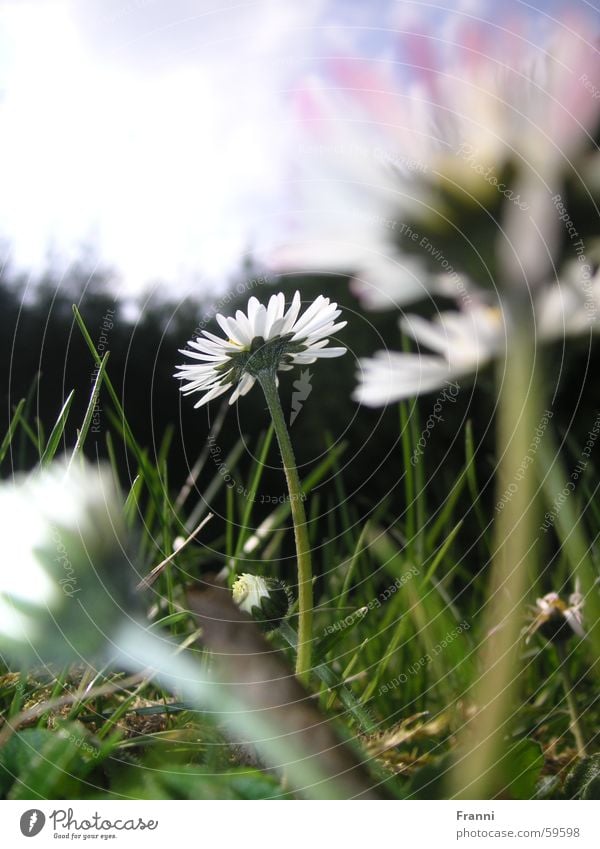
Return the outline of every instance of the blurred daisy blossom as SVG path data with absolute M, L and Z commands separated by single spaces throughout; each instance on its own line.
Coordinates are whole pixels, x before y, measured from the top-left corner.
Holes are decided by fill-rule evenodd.
M 233 388 L 230 404 L 249 392 L 261 372 L 292 369 L 294 365 L 305 365 L 313 363 L 319 358 L 341 357 L 347 350 L 343 347 L 327 347 L 330 335 L 346 326 L 346 322 L 335 322 L 341 313 L 336 304 L 320 294 L 300 316 L 301 302 L 300 293 L 296 292 L 287 311 L 283 292 L 271 296 L 266 308 L 254 296 L 249 299 L 246 314 L 239 309 L 234 317 L 216 316 L 217 321 L 227 338 L 221 338 L 203 329 L 202 335 L 188 343 L 192 350 L 180 350 L 182 354 L 196 362 L 177 366 L 175 377 L 186 382 L 179 388 L 185 394 L 204 393 L 195 406 L 197 408 Z
M 509 343 L 511 328 L 500 307 L 489 306 L 478 300 L 474 291 L 471 305 L 461 310 L 442 312 L 432 320 L 409 314 L 400 321 L 401 329 L 416 342 L 434 352 L 437 356 L 398 352 L 380 351 L 371 358 L 359 360 L 358 385 L 354 395 L 355 400 L 368 406 L 381 406 L 440 388 L 447 383 L 476 372 L 494 358 L 505 356 Z M 560 281 L 542 287 L 533 299 L 534 321 L 540 343 L 548 343 L 597 329 L 600 303 L 600 270 L 590 277 L 576 261 L 567 265 Z
M 95 467 L 85 462 L 74 462 L 70 468 L 61 460 L 40 471 L 0 484 L 0 522 L 3 530 L 4 564 L 0 581 L 0 652 L 19 661 L 36 660 L 63 662 L 84 658 L 103 646 L 116 623 L 121 621 L 123 607 L 129 609 L 132 593 L 129 565 L 122 547 L 125 534 L 121 512 L 122 500 L 108 466 Z
M 437 356 L 398 352 L 378 351 L 374 357 L 359 360 L 358 385 L 353 396 L 355 400 L 368 406 L 380 406 L 431 391 L 481 368 L 493 357 L 499 354 L 506 344 L 506 329 L 500 309 L 478 305 L 463 311 L 450 311 L 441 313 L 432 321 L 413 315 L 407 315 L 401 322 L 401 328 L 417 342 L 436 352 Z
M 544 50 L 528 41 L 517 22 L 515 29 L 468 27 L 445 45 L 425 34 L 411 33 L 399 46 L 407 53 L 407 63 L 372 62 L 359 59 L 335 59 L 320 77 L 310 77 L 298 97 L 300 124 L 309 140 L 294 163 L 301 197 L 296 199 L 294 229 L 288 243 L 276 253 L 276 266 L 354 273 L 353 289 L 368 308 L 399 306 L 438 290 L 439 278 L 427 257 L 418 255 L 422 237 L 419 224 L 434 217 L 438 226 L 453 218 L 453 205 L 499 204 L 506 198 L 525 209 L 531 199 L 538 205 L 539 185 L 553 186 L 587 144 L 600 116 L 600 101 L 591 96 L 582 79 L 600 88 L 600 54 L 588 40 L 584 26 L 559 24 L 548 34 Z M 509 164 L 519 178 L 527 177 L 528 197 L 517 197 L 505 183 Z M 410 250 L 409 257 L 402 251 L 402 241 Z M 411 72 L 400 76 L 407 64 Z
M 558 339 L 564 336 L 578 335 L 597 329 L 600 305 L 600 269 L 596 268 L 595 272 L 591 274 L 591 267 L 574 259 L 565 264 L 559 280 L 542 288 L 536 301 L 536 324 L 541 338 L 547 340 Z M 599 246 L 596 242 L 590 253 L 596 252 Z
M 534 634 L 538 632 L 550 642 L 563 642 L 573 635 L 584 638 L 585 634 L 583 626 L 583 597 L 578 588 L 569 597 L 566 603 L 557 592 L 551 592 L 536 600 L 536 604 L 532 612 L 532 619 L 526 630 L 526 641 L 528 642 Z

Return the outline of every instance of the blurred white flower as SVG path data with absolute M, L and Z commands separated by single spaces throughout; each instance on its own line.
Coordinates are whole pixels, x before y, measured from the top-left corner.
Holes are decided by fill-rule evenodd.
M 354 394 L 355 400 L 368 406 L 380 406 L 435 390 L 447 383 L 476 372 L 494 358 L 505 355 L 509 347 L 511 330 L 509 323 L 499 306 L 493 307 L 485 304 L 485 295 L 472 290 L 471 304 L 460 311 L 444 311 L 432 320 L 409 314 L 399 322 L 403 331 L 438 356 L 385 351 L 379 351 L 371 358 L 359 359 L 358 384 Z M 561 279 L 543 286 L 531 297 L 535 330 L 539 343 L 548 343 L 599 329 L 600 302 L 600 270 L 592 273 L 590 265 L 575 261 L 566 265 Z
M 499 309 L 479 304 L 460 312 L 452 311 L 441 313 L 432 322 L 415 315 L 406 316 L 401 322 L 402 329 L 419 343 L 436 352 L 437 356 L 385 351 L 378 351 L 373 358 L 366 358 L 359 361 L 358 384 L 354 394 L 355 400 L 368 406 L 380 406 L 431 391 L 481 368 L 493 357 L 501 353 L 506 344 L 507 332 L 503 316 Z
M 253 296 L 248 301 L 247 314 L 238 309 L 234 318 L 217 314 L 216 319 L 228 339 L 223 339 L 203 329 L 202 336 L 188 342 L 192 350 L 180 350 L 182 354 L 198 362 L 177 366 L 176 377 L 187 382 L 180 388 L 184 394 L 200 392 L 204 393 L 194 407 L 199 407 L 234 387 L 229 403 L 233 403 L 252 388 L 260 372 L 265 369 L 288 370 L 294 366 L 311 364 L 319 358 L 341 357 L 347 350 L 343 347 L 328 347 L 328 336 L 346 326 L 346 321 L 335 323 L 342 311 L 325 296 L 318 296 L 303 314 L 299 316 L 301 305 L 300 293 L 296 292 L 286 312 L 284 293 L 272 295 L 266 308 Z
M 592 269 L 591 265 L 574 260 L 566 264 L 558 281 L 542 287 L 536 300 L 536 326 L 541 338 L 547 340 L 561 339 L 565 336 L 578 335 L 597 329 L 600 309 L 600 271 Z
M 2 532 L 3 564 L 0 580 L 0 653 L 21 662 L 34 660 L 65 662 L 79 658 L 84 659 L 98 650 L 131 605 L 133 582 L 130 577 L 130 566 L 123 549 L 125 534 L 121 511 L 122 501 L 108 466 L 95 467 L 84 461 L 73 463 L 69 469 L 65 461 L 58 461 L 43 470 L 0 483 L 0 528 Z
M 585 631 L 583 625 L 583 597 L 577 587 L 575 592 L 570 595 L 566 603 L 557 592 L 551 592 L 536 600 L 536 604 L 532 612 L 532 619 L 526 630 L 526 641 L 528 642 L 535 633 L 539 633 L 551 642 L 561 642 L 570 638 L 573 634 L 581 638 L 585 638 Z
M 186 541 L 186 538 L 180 535 L 179 535 L 174 538 L 172 546 L 173 548 L 173 553 L 177 552 L 181 548 L 182 548 Z
M 436 214 L 452 222 L 451 197 L 466 206 L 495 199 L 518 206 L 524 216 L 531 202 L 535 220 L 547 215 L 548 190 L 572 164 L 572 159 L 587 145 L 600 117 L 600 101 L 590 94 L 600 87 L 600 56 L 583 26 L 558 21 L 541 46 L 525 41 L 516 20 L 514 28 L 496 28 L 492 42 L 483 28 L 470 27 L 452 46 L 436 44 L 423 33 L 407 37 L 410 72 L 399 78 L 397 63 L 346 59 L 333 60 L 321 79 L 309 78 L 299 99 L 299 114 L 310 142 L 300 146 L 296 164 L 296 221 L 287 245 L 278 251 L 275 262 L 279 266 L 355 274 L 354 290 L 363 298 L 367 308 L 403 304 L 437 291 L 439 276 L 432 273 L 419 223 Z M 522 184 L 525 175 L 529 197 L 515 195 L 515 182 Z M 535 239 L 529 240 L 537 262 L 539 247 Z M 411 249 L 409 258 L 403 254 L 402 242 Z M 507 165 L 515 172 L 508 183 Z

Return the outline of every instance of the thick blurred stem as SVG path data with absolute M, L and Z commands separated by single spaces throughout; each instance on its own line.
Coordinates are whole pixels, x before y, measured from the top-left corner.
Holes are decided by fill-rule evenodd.
M 505 740 L 518 698 L 518 646 L 524 619 L 524 600 L 531 581 L 530 561 L 535 552 L 536 530 L 534 503 L 536 488 L 534 437 L 540 424 L 540 413 L 534 372 L 535 342 L 533 327 L 525 322 L 516 327 L 511 337 L 506 360 L 498 364 L 498 389 L 497 454 L 498 460 L 496 517 L 494 527 L 494 542 L 489 595 L 484 613 L 479 661 L 479 677 L 474 686 L 472 699 L 477 712 L 464 728 L 462 743 L 463 755 L 452 773 L 452 795 L 456 798 L 491 798 L 502 788 L 501 756 L 506 748 Z
M 559 661 L 559 671 L 564 691 L 570 718 L 570 728 L 575 740 L 579 756 L 583 758 L 587 757 L 587 750 L 581 722 L 574 699 L 573 692 L 573 687 L 568 670 L 567 659 L 567 655 L 563 644 L 557 642 L 556 649 Z
M 275 375 L 270 371 L 264 371 L 258 378 L 266 398 L 280 449 L 289 492 L 291 512 L 294 528 L 297 558 L 299 611 L 298 646 L 296 665 L 296 676 L 306 684 L 311 668 L 313 596 L 311 553 L 308 535 L 308 528 L 303 501 L 303 496 L 294 453 L 281 404 L 275 380 Z
M 213 652 L 213 670 L 175 645 L 166 637 L 150 631 L 140 624 L 128 622 L 114 635 L 112 665 L 138 672 L 145 669 L 145 675 L 206 713 L 237 743 L 256 751 L 266 764 L 287 778 L 290 789 L 303 797 L 318 799 L 379 798 L 379 794 L 365 768 L 364 759 L 359 760 L 354 751 L 342 743 L 295 677 L 290 675 L 285 664 L 266 642 L 253 622 L 232 605 L 230 590 L 222 590 L 224 598 L 218 607 L 207 605 L 207 618 L 201 621 Z M 202 605 L 191 600 L 194 608 Z

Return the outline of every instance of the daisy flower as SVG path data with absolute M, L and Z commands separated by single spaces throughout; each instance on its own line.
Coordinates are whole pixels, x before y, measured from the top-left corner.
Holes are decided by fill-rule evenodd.
M 250 391 L 261 372 L 272 370 L 290 370 L 295 365 L 308 365 L 320 358 L 331 358 L 344 355 L 346 347 L 328 347 L 328 336 L 346 326 L 347 321 L 335 322 L 341 313 L 336 304 L 322 295 L 318 296 L 301 316 L 301 295 L 297 291 L 286 311 L 284 293 L 272 295 L 266 307 L 253 296 L 249 299 L 246 313 L 238 309 L 234 318 L 218 314 L 215 318 L 227 338 L 222 338 L 206 330 L 198 337 L 188 343 L 191 349 L 179 351 L 195 362 L 178 366 L 175 377 L 185 381 L 180 388 L 184 394 L 204 393 L 195 405 L 196 409 L 233 388 L 230 404 Z
M 417 342 L 436 352 L 436 355 L 387 351 L 378 351 L 374 357 L 359 360 L 358 385 L 353 396 L 356 401 L 372 407 L 380 406 L 435 390 L 482 367 L 505 348 L 507 331 L 503 316 L 498 308 L 479 304 L 466 310 L 442 312 L 433 322 L 415 315 L 408 315 L 401 322 L 401 328 Z
M 586 737 L 581 717 L 574 696 L 575 688 L 569 673 L 569 659 L 566 646 L 571 637 L 586 638 L 583 609 L 584 599 L 576 580 L 575 589 L 566 602 L 557 592 L 551 592 L 536 600 L 536 604 L 533 608 L 529 623 L 524 631 L 526 644 L 537 633 L 554 646 L 559 662 L 557 670 L 562 683 L 567 707 L 570 717 L 570 729 L 574 737 L 580 757 L 587 757 Z
M 536 600 L 536 605 L 533 610 L 532 619 L 526 631 L 526 643 L 530 640 L 533 635 L 538 632 L 550 642 L 564 641 L 575 635 L 581 638 L 585 638 L 585 632 L 583 626 L 583 596 L 577 588 L 569 597 L 567 603 L 557 592 L 551 592 Z
M 243 572 L 232 585 L 232 597 L 235 604 L 243 611 L 257 618 L 267 630 L 275 629 L 283 618 L 288 612 L 290 605 L 290 598 L 285 587 L 280 581 Z
M 19 662 L 67 662 L 87 657 L 103 648 L 123 616 L 123 610 L 131 610 L 134 598 L 132 568 L 124 552 L 125 527 L 122 516 L 122 501 L 109 467 L 77 462 L 68 467 L 65 461 L 57 461 L 42 470 L 0 484 L 0 516 L 5 564 L 0 575 L 0 652 Z
M 346 325 L 346 321 L 336 322 L 342 311 L 326 297 L 319 295 L 301 316 L 301 296 L 297 290 L 287 311 L 283 293 L 272 295 L 266 307 L 254 297 L 249 298 L 246 314 L 239 309 L 233 317 L 215 316 L 226 338 L 222 338 L 207 331 L 189 343 L 191 349 L 180 352 L 196 362 L 179 366 L 175 376 L 185 382 L 180 388 L 184 394 L 203 393 L 194 406 L 199 407 L 232 389 L 230 404 L 249 391 L 258 380 L 269 408 L 282 459 L 288 487 L 296 546 L 298 578 L 298 608 L 299 616 L 296 673 L 300 680 L 307 682 L 311 667 L 312 622 L 313 599 L 311 549 L 302 497 L 302 489 L 292 445 L 278 392 L 277 370 L 290 370 L 295 365 L 308 365 L 320 358 L 339 357 L 347 351 L 345 347 L 328 347 L 329 336 Z M 240 593 L 247 585 L 243 583 L 237 586 Z
M 485 294 L 471 289 L 473 303 L 462 310 L 444 311 L 432 320 L 408 314 L 400 322 L 400 328 L 420 345 L 432 351 L 435 355 L 378 350 L 373 357 L 359 360 L 358 383 L 353 399 L 368 406 L 376 407 L 429 392 L 457 379 L 476 372 L 496 357 L 506 355 L 513 330 L 500 306 L 485 304 Z M 533 299 L 533 317 L 536 336 L 542 344 L 597 330 L 600 300 L 600 270 L 593 273 L 581 263 L 574 261 L 565 265 L 564 273 L 558 281 L 542 286 Z
M 311 75 L 297 93 L 299 124 L 307 140 L 295 162 L 295 213 L 287 244 L 276 251 L 273 263 L 277 268 L 337 271 L 354 275 L 353 289 L 367 307 L 390 308 L 436 293 L 441 262 L 456 264 L 456 256 L 444 257 L 443 233 L 455 236 L 453 226 L 468 233 L 481 204 L 497 221 L 503 208 L 514 210 L 519 234 L 529 217 L 556 227 L 556 214 L 549 204 L 548 185 L 557 193 L 565 177 L 588 146 L 600 120 L 600 102 L 589 94 L 600 83 L 600 57 L 581 22 L 558 22 L 536 46 L 523 37 L 527 22 L 516 19 L 514 30 L 468 26 L 442 47 L 435 37 L 417 33 L 407 34 L 402 44 L 409 60 L 400 64 L 402 76 L 398 74 L 398 63 L 339 57 L 326 62 L 319 75 Z M 480 218 L 478 225 L 478 241 L 495 239 L 498 227 L 492 221 L 487 234 Z M 527 233 L 526 245 L 537 248 L 533 268 L 540 268 L 538 241 Z M 547 237 L 558 243 L 554 229 Z M 479 282 L 486 285 L 487 267 Z

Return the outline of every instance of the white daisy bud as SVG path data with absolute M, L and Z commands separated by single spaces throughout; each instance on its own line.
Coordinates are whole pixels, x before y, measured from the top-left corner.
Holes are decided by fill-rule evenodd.
M 290 600 L 286 589 L 282 582 L 276 580 L 244 573 L 232 585 L 232 595 L 234 601 L 242 611 L 248 613 L 261 622 L 268 629 L 275 629 L 288 612 Z

